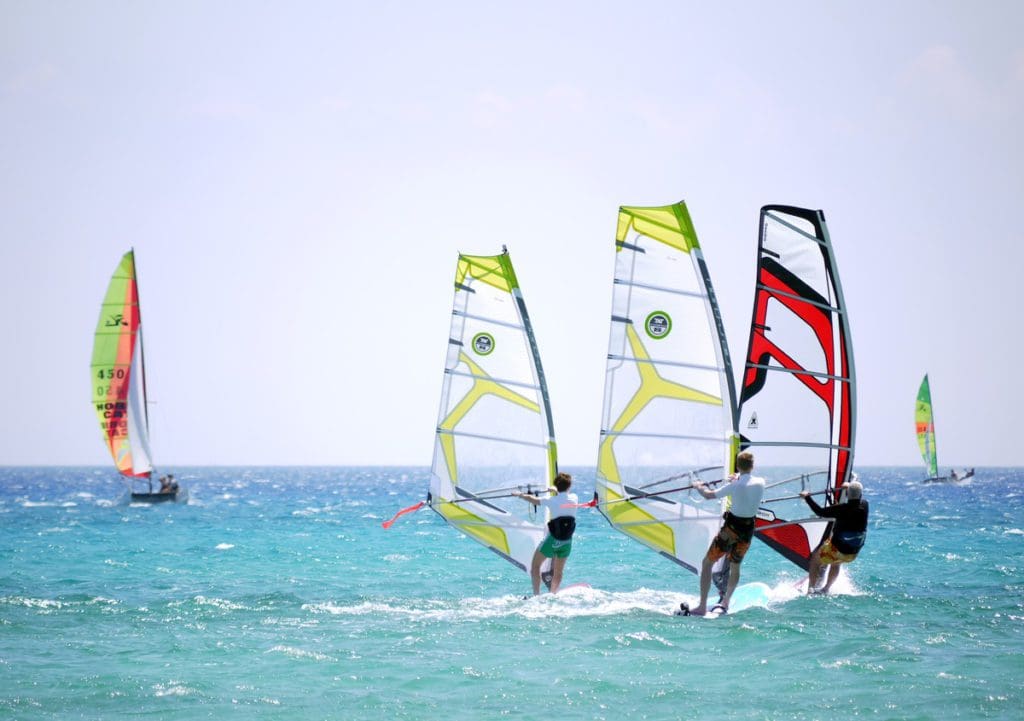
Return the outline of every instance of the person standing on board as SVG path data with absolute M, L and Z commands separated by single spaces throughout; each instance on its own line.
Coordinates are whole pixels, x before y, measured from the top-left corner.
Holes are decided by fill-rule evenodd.
M 572 536 L 575 530 L 576 522 L 575 518 L 578 501 L 577 495 L 569 492 L 572 482 L 571 475 L 560 472 L 553 481 L 557 494 L 549 498 L 542 499 L 532 495 L 521 493 L 514 494 L 536 506 L 550 509 L 549 533 L 535 551 L 531 566 L 531 578 L 534 596 L 540 595 L 541 567 L 545 558 L 552 558 L 552 576 L 549 590 L 553 593 L 557 592 L 561 584 L 565 565 L 572 549 Z
M 731 509 L 725 515 L 725 522 L 712 542 L 702 563 L 700 578 L 700 603 L 695 609 L 682 608 L 684 614 L 695 615 L 705 615 L 707 611 L 707 599 L 711 585 L 712 567 L 719 558 L 729 554 L 730 566 L 728 585 L 719 605 L 727 612 L 730 600 L 740 578 L 740 566 L 753 538 L 756 514 L 764 493 L 765 479 L 753 475 L 754 457 L 751 452 L 745 451 L 737 454 L 736 465 L 739 474 L 726 485 L 714 491 L 707 489 L 702 482 L 695 482 L 692 487 L 707 499 L 731 496 Z
M 807 491 L 801 491 L 801 495 L 817 516 L 835 519 L 830 536 L 811 554 L 808 571 L 808 594 L 813 594 L 820 580 L 820 576 L 823 566 L 830 566 L 826 582 L 820 593 L 828 593 L 839 574 L 840 566 L 855 560 L 866 539 L 869 510 L 868 502 L 862 499 L 863 491 L 862 484 L 855 479 L 845 485 L 846 502 L 823 508 L 818 505 Z

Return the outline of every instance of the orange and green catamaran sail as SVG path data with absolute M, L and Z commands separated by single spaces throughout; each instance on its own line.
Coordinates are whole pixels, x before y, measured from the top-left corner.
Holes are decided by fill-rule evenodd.
M 102 304 L 95 334 L 91 367 L 91 378 L 93 402 L 103 438 L 120 473 L 126 477 L 149 478 L 153 469 L 150 453 L 140 308 L 134 254 L 132 249 L 124 255 L 114 272 Z
M 915 422 L 917 439 L 922 456 L 929 478 L 936 478 L 938 474 L 938 466 L 932 405 L 929 381 L 926 373 L 918 390 L 915 412 Z

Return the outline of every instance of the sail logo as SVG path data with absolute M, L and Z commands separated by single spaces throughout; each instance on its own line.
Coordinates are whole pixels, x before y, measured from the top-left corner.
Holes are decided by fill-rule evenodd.
M 122 313 L 113 314 L 106 322 L 104 326 L 108 327 L 129 326 L 128 322 L 124 318 Z
M 758 421 L 757 414 L 755 411 L 751 416 L 748 422 L 747 427 L 749 429 L 758 429 Z
M 653 339 L 658 340 L 665 338 L 670 333 L 672 326 L 672 322 L 670 316 L 664 311 L 657 310 L 650 313 L 645 320 L 645 328 L 647 335 Z
M 473 350 L 479 355 L 485 356 L 493 352 L 495 345 L 495 341 L 492 335 L 482 332 L 475 335 L 472 341 Z

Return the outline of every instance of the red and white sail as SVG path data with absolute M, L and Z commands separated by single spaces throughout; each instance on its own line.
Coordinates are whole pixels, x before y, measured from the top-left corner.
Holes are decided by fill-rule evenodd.
M 754 452 L 757 471 L 769 478 L 763 509 L 758 519 L 758 537 L 793 562 L 806 569 L 809 556 L 827 535 L 829 522 L 813 515 L 798 494 L 808 489 L 822 506 L 836 503 L 852 472 L 855 426 L 855 378 L 848 317 L 823 211 L 773 205 L 761 209 L 756 289 L 746 362 L 740 389 L 738 420 L 741 446 Z

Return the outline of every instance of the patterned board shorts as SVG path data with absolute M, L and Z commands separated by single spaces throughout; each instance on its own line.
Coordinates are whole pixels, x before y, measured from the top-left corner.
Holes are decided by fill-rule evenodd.
M 549 534 L 538 548 L 538 550 L 545 558 L 568 558 L 571 552 L 572 544 L 572 539 L 562 541 L 558 540 Z
M 846 563 L 850 563 L 856 559 L 857 553 L 849 554 L 843 553 L 837 550 L 829 539 L 821 546 L 820 553 L 821 564 L 826 565 Z
M 722 527 L 712 543 L 707 555 L 714 562 L 728 553 L 732 563 L 741 563 L 751 544 L 752 532 L 752 525 L 750 535 L 740 533 L 727 521 Z

